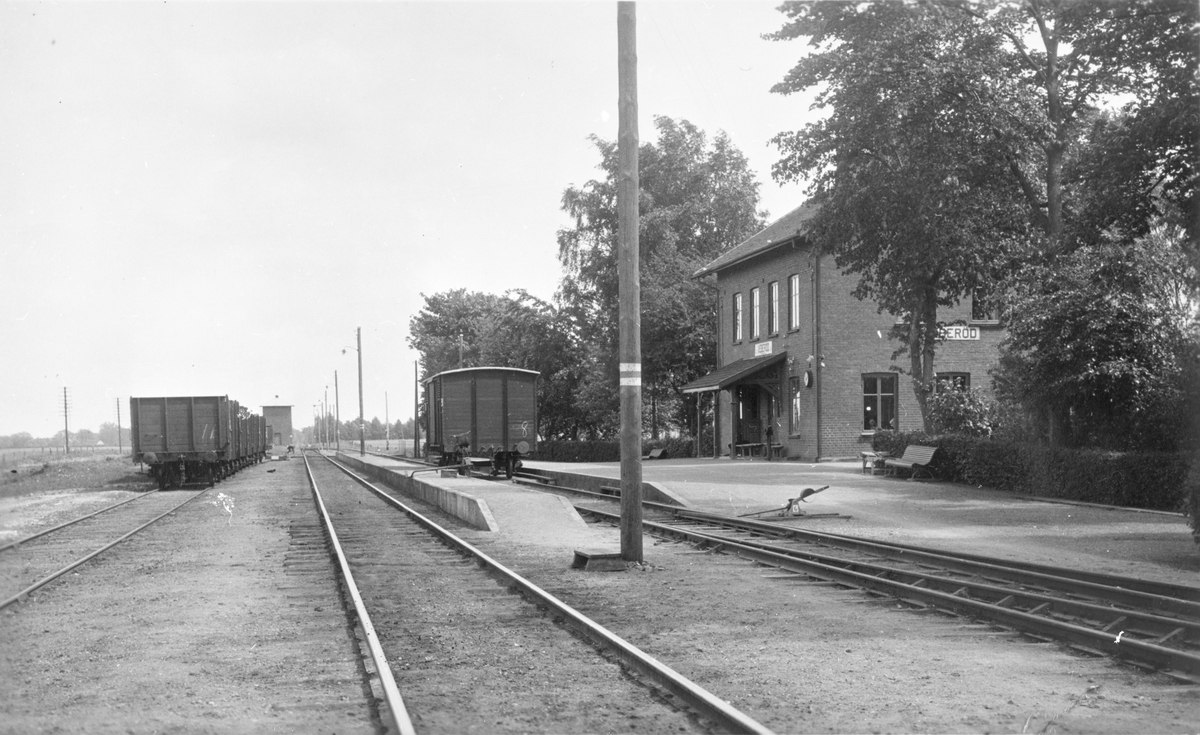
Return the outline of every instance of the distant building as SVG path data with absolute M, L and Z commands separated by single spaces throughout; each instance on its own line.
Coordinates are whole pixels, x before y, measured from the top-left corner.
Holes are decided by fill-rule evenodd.
M 268 440 L 272 445 L 285 447 L 294 443 L 292 424 L 292 405 L 284 406 L 263 406 L 263 417 L 267 427 Z
M 853 297 L 857 274 L 843 275 L 830 254 L 819 254 L 803 233 L 816 209 L 806 203 L 695 272 L 694 279 L 715 274 L 718 296 L 717 370 L 685 386 L 683 392 L 713 397 L 715 418 L 713 446 L 700 448 L 714 455 L 763 453 L 769 426 L 778 452 L 791 459 L 854 457 L 869 446 L 875 430 L 882 427 L 910 431 L 922 428 L 921 416 L 909 377 L 889 369 L 895 364 L 907 367 L 907 355 L 892 359 L 897 343 L 887 337 L 897 320 L 891 315 L 878 313 L 876 304 Z M 982 303 L 970 299 L 956 307 L 938 309 L 942 322 L 961 320 L 961 326 L 950 327 L 935 356 L 938 384 L 987 388 L 987 370 L 994 365 L 1003 330 Z

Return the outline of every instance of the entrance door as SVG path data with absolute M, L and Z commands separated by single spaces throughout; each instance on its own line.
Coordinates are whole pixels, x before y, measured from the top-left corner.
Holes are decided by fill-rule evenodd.
M 738 417 L 735 444 L 761 443 L 764 429 L 760 416 L 760 402 L 759 387 L 752 385 L 738 387 Z

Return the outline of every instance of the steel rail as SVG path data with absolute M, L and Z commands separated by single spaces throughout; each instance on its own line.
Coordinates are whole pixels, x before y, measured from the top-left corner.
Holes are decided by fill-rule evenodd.
M 87 515 L 66 522 L 23 538 L 10 542 L 0 547 L 0 552 L 4 551 L 53 532 L 67 527 L 123 505 L 143 498 L 153 494 L 150 492 L 144 492 L 132 498 L 105 507 Z
M 975 554 L 954 552 L 953 556 L 957 559 L 1018 569 L 1133 591 L 1196 603 L 1200 603 L 1200 588 L 1083 570 L 1068 570 L 1038 563 L 1003 559 Z M 894 549 L 896 554 L 915 555 L 940 553 L 919 546 L 890 542 L 883 542 L 824 531 L 780 527 L 769 523 L 747 519 L 736 519 L 726 516 L 687 509 L 674 509 L 674 514 L 682 518 L 691 518 L 705 522 L 767 534 L 790 537 L 836 547 L 869 551 L 877 554 L 883 550 Z
M 1056 587 L 1073 584 L 1075 594 L 1095 596 L 1103 592 L 1105 598 L 1120 604 L 1153 608 L 1185 617 L 1200 619 L 1200 588 L 1082 570 L 1068 569 L 1035 563 L 967 553 L 939 551 L 911 545 L 878 541 L 829 532 L 783 527 L 765 522 L 710 513 L 644 500 L 643 505 L 683 518 L 764 535 L 789 538 L 830 547 L 864 552 L 883 557 L 915 562 L 918 558 L 945 569 L 956 564 L 959 572 L 980 574 L 999 574 L 1005 578 L 1024 583 L 1051 583 Z M 612 503 L 617 496 L 558 485 L 551 487 L 521 478 L 514 478 L 515 482 L 546 492 L 561 490 Z M 1007 569 L 1040 576 L 1019 576 Z M 576 506 L 578 512 L 587 512 L 593 509 Z
M 1200 618 L 1172 618 L 1129 608 L 1119 608 L 1086 600 L 1053 596 L 1033 591 L 944 576 L 934 573 L 893 567 L 867 560 L 854 560 L 798 549 L 777 546 L 747 539 L 729 539 L 748 546 L 780 553 L 786 556 L 868 573 L 877 577 L 890 577 L 895 580 L 961 596 L 966 594 L 976 599 L 1014 609 L 1035 608 L 1047 615 L 1057 613 L 1091 620 L 1109 627 L 1118 624 L 1132 635 L 1135 631 L 1143 637 L 1162 638 L 1169 635 L 1170 639 L 1193 644 L 1200 640 Z M 928 568 L 930 564 L 922 563 L 917 566 Z M 668 526 L 678 531 L 683 529 L 677 526 Z M 728 537 L 713 536 L 722 540 Z
M 1200 682 L 1200 656 L 1123 636 L 1025 612 L 951 593 L 947 593 L 819 562 L 807 560 L 705 533 L 684 530 L 652 522 L 644 522 L 643 526 L 670 536 L 679 536 L 714 545 L 715 549 L 800 574 L 814 576 L 889 595 L 914 605 L 929 606 L 965 615 L 983 618 L 1020 630 L 1070 642 L 1092 650 L 1120 658 L 1186 673 L 1189 681 Z M 592 514 L 605 516 L 610 519 L 618 517 L 604 511 L 588 510 Z
M 915 563 L 924 563 L 960 572 L 1034 586 L 1041 586 L 1126 606 L 1158 611 L 1200 620 L 1200 603 L 1177 597 L 1130 589 L 1126 585 L 1130 578 L 1111 576 L 1108 584 L 1078 578 L 1072 570 L 1039 565 L 1039 570 L 1030 569 L 1024 565 L 994 558 L 984 560 L 966 559 L 953 552 L 923 549 L 911 546 L 899 548 L 890 544 L 851 537 L 840 537 L 837 543 L 821 543 L 825 546 L 855 551 L 891 559 Z M 730 526 L 723 517 L 717 516 L 710 524 Z M 679 517 L 706 520 L 699 515 L 689 512 Z M 752 533 L 757 532 L 740 524 L 731 527 L 747 530 Z
M 0 609 L 3 609 L 26 596 L 31 592 L 43 586 L 69 571 L 83 564 L 107 550 L 129 538 L 157 521 L 181 508 L 207 492 L 205 489 L 195 494 L 188 499 L 120 537 L 116 540 L 42 579 L 14 595 L 0 602 Z
M 380 489 L 365 478 L 329 457 L 324 458 L 379 497 L 406 514 L 429 531 L 456 549 L 473 557 L 477 562 L 502 578 L 509 586 L 517 588 L 535 603 L 552 609 L 570 625 L 614 655 L 623 663 L 673 694 L 694 710 L 728 732 L 770 734 L 770 730 L 664 664 L 655 659 L 528 580 L 509 569 L 476 547 Z
M 345 586 L 350 595 L 356 616 L 362 629 L 371 659 L 378 675 L 392 723 L 398 733 L 402 735 L 417 735 L 414 728 L 388 662 L 359 591 L 352 572 L 316 483 L 307 454 L 304 458 L 306 471 L 317 507 L 321 516 L 340 569 Z

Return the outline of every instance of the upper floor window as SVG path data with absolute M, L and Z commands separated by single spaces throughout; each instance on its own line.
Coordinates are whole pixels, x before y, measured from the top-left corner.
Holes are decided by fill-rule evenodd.
M 972 293 L 972 321 L 996 321 L 999 319 L 996 301 L 988 288 L 984 287 L 976 287 Z
M 771 335 L 776 334 L 779 330 L 779 286 L 778 282 L 771 282 L 768 287 L 767 333 Z
M 897 429 L 896 375 L 869 375 L 862 376 L 863 394 L 863 422 L 862 427 L 864 431 L 873 431 L 877 429 Z
M 750 335 L 751 339 L 756 339 L 760 337 L 760 324 L 761 310 L 760 289 L 757 287 L 751 289 L 750 294 L 751 326 Z
M 788 330 L 799 330 L 800 318 L 800 278 L 798 274 L 794 274 L 789 277 L 789 291 Z
M 734 342 L 740 342 L 743 338 L 743 300 L 741 292 L 733 295 L 732 315 L 733 335 Z

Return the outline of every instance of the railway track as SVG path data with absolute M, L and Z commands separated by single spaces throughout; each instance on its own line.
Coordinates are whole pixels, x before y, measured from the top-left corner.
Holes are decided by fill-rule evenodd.
M 4 562 L 0 576 L 0 610 L 26 598 L 31 593 L 111 549 L 204 494 L 203 491 L 191 493 L 144 493 L 132 499 L 115 504 L 0 547 Z
M 840 534 L 785 527 L 768 522 L 698 512 L 644 500 L 646 509 L 661 516 L 661 521 L 644 520 L 644 529 L 653 535 L 685 542 L 704 552 L 732 554 L 781 571 L 772 577 L 784 581 L 814 581 L 858 588 L 871 594 L 888 596 L 919 609 L 931 609 L 985 621 L 1040 639 L 1060 642 L 1091 655 L 1111 656 L 1148 671 L 1163 673 L 1183 683 L 1200 684 L 1200 588 L 1080 570 L 865 539 Z M 544 491 L 570 493 L 608 504 L 619 499 L 619 489 L 597 493 L 550 483 L 535 470 L 521 470 L 513 481 Z M 592 506 L 574 506 L 585 517 L 618 524 L 620 515 Z
M 636 730 L 768 732 L 764 727 L 508 569 L 457 536 L 329 458 L 308 463 L 315 500 L 330 523 L 327 531 L 343 571 L 343 587 L 355 608 L 373 691 L 382 704 L 380 716 L 395 732 L 490 731 L 538 732 Z
M 654 504 L 656 510 L 670 509 L 664 521 L 644 521 L 644 529 L 653 535 L 689 543 L 702 552 L 734 555 L 781 571 L 771 578 L 783 581 L 818 581 L 862 589 L 871 594 L 889 596 L 919 609 L 932 609 L 985 621 L 1043 639 L 1059 641 L 1088 653 L 1115 657 L 1147 670 L 1163 673 L 1188 684 L 1200 683 L 1200 589 L 1058 567 L 1024 563 L 779 526 L 771 523 L 696 512 Z M 592 507 L 575 506 L 583 516 L 617 524 L 620 515 Z

